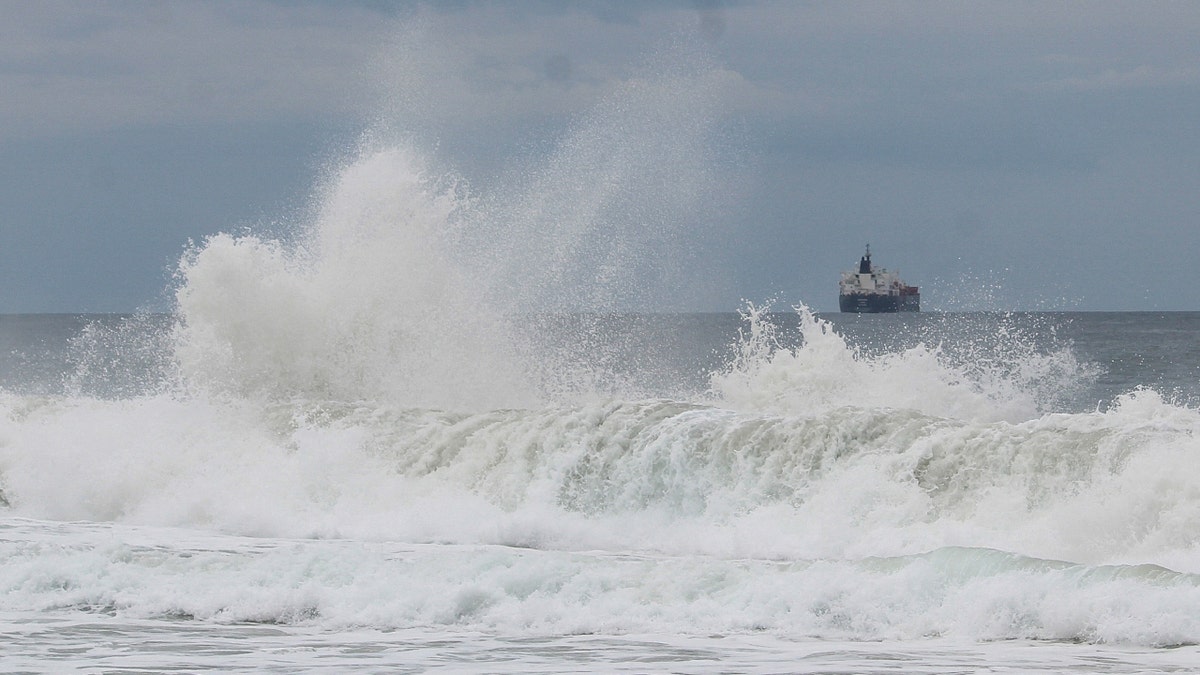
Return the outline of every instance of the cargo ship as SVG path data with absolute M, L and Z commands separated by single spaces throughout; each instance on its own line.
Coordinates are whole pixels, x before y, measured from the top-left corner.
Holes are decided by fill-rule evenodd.
M 841 312 L 868 313 L 889 313 L 911 311 L 919 311 L 920 301 L 919 287 L 910 286 L 901 281 L 898 274 L 872 264 L 870 248 L 868 243 L 865 254 L 860 260 L 857 270 L 843 272 L 839 286 L 839 303 Z

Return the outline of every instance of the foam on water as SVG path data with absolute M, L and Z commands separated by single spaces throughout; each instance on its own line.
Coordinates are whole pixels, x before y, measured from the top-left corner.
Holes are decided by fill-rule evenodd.
M 840 408 L 814 418 L 749 414 L 683 402 L 645 401 L 466 414 L 356 405 L 275 404 L 264 407 L 161 396 L 122 401 L 9 401 L 2 437 L 5 495 L 20 513 L 42 518 L 166 524 L 272 536 L 327 536 L 629 550 L 765 557 L 847 557 L 907 554 L 947 545 L 982 546 L 1085 562 L 1154 562 L 1197 572 L 1192 527 L 1200 491 L 1195 453 L 1198 414 L 1143 392 L 1126 397 L 1110 411 L 1078 415 L 1049 415 L 1020 424 L 963 422 L 907 410 Z
M 124 619 L 181 618 L 222 623 L 258 622 L 317 625 L 325 629 L 438 627 L 512 635 L 665 633 L 734 634 L 750 631 L 828 639 L 909 640 L 939 636 L 985 640 L 1027 638 L 1168 645 L 1194 642 L 1200 623 L 1193 610 L 1200 598 L 1200 579 L 1152 566 L 1093 567 L 1021 557 L 988 549 L 942 549 L 929 554 L 883 559 L 774 561 L 587 552 L 581 553 L 487 546 L 377 544 L 351 541 L 295 542 L 190 535 L 144 529 L 89 531 L 73 524 L 58 527 L 72 535 L 69 545 L 50 537 L 40 523 L 15 521 L 1 529 L 3 610 L 118 612 Z

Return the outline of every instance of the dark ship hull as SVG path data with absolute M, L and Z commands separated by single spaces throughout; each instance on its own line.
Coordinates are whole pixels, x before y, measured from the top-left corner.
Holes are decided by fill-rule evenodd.
M 852 293 L 839 296 L 840 311 L 846 313 L 893 313 L 910 311 L 915 312 L 920 311 L 919 302 L 919 294 L 895 295 L 889 295 L 873 293 Z

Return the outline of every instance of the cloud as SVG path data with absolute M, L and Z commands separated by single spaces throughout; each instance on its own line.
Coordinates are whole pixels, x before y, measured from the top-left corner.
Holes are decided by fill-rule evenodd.
M 387 29 L 387 22 L 371 11 L 351 6 L 289 5 L 266 3 L 154 3 L 132 8 L 121 3 L 36 3 L 7 4 L 5 22 L 0 25 L 0 88 L 9 93 L 0 104 L 0 138 L 29 137 L 82 133 L 129 126 L 264 120 L 280 116 L 314 116 L 352 112 L 364 100 L 355 88 L 361 84 L 345 76 L 358 70 Z
M 658 37 L 688 23 L 717 35 L 722 11 L 708 6 L 626 7 L 620 3 L 417 4 L 401 10 L 387 3 L 347 3 L 203 2 L 150 4 L 41 2 L 9 4 L 0 28 L 0 89 L 13 93 L 0 100 L 0 139 L 69 134 L 140 125 L 251 122 L 279 117 L 369 116 L 399 104 L 405 114 L 443 119 L 460 127 L 485 118 L 493 127 L 497 120 L 578 111 L 608 82 L 628 71 L 631 57 L 649 49 Z
M 1148 65 L 1139 65 L 1122 69 L 1108 68 L 1099 72 L 1036 83 L 1028 87 L 1029 91 L 1042 92 L 1065 92 L 1074 93 L 1097 92 L 1117 92 L 1125 90 L 1161 87 L 1181 87 L 1200 88 L 1200 66 L 1171 67 L 1167 68 Z

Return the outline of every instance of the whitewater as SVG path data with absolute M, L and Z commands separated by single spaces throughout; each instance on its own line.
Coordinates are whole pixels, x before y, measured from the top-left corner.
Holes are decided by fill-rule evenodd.
M 191 246 L 179 263 L 168 315 L 0 317 L 5 350 L 0 391 L 0 669 L 6 672 L 199 670 L 300 672 L 326 670 L 493 672 L 1188 672 L 1200 667 L 1200 314 L 979 314 L 837 317 L 755 303 L 708 316 L 630 312 L 679 278 L 680 244 L 716 180 L 708 146 L 712 70 L 669 69 L 633 82 L 577 125 L 539 169 L 481 193 L 440 170 L 409 143 L 372 133 L 322 180 L 310 213 L 283 233 L 219 234 Z

